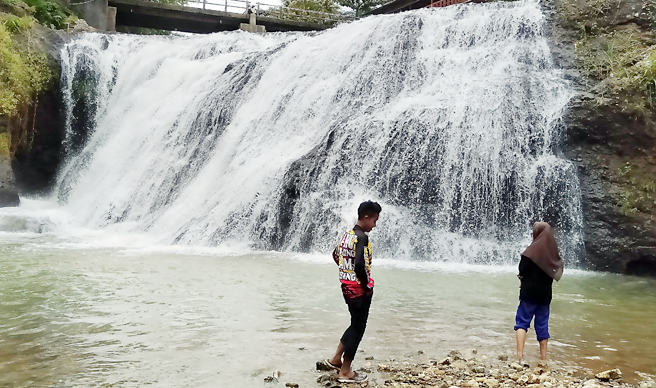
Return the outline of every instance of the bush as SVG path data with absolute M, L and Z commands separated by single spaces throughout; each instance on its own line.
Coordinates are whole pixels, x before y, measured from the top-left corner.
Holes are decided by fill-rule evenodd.
M 20 18 L 10 15 L 0 17 L 0 114 L 11 116 L 17 114 L 19 106 L 30 103 L 34 94 L 43 89 L 52 76 L 51 72 L 47 64 L 47 60 L 44 54 L 39 53 L 32 48 L 29 43 L 24 47 L 19 46 L 12 35 L 23 34 L 29 36 L 34 20 L 28 16 Z
M 33 8 L 33 15 L 39 23 L 50 28 L 61 29 L 67 28 L 67 24 L 71 21 L 72 12 L 63 7 L 61 4 L 53 0 L 23 0 L 26 4 Z

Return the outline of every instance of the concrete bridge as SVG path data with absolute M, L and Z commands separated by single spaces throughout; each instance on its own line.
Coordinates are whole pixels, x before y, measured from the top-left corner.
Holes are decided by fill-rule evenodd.
M 151 28 L 198 33 L 208 33 L 240 29 L 240 24 L 249 24 L 250 16 L 245 12 L 239 13 L 215 10 L 198 7 L 183 6 L 166 4 L 137 0 L 108 0 L 108 6 L 116 8 L 116 25 Z M 258 26 L 264 26 L 267 32 L 282 31 L 310 31 L 330 28 L 335 23 L 317 23 L 288 20 L 271 16 L 257 16 L 256 21 Z
M 63 0 L 91 25 L 101 30 L 114 30 L 116 26 L 128 26 L 197 33 L 208 33 L 241 29 L 252 32 L 299 31 L 313 31 L 327 29 L 340 22 L 352 20 L 353 18 L 340 15 L 329 14 L 308 10 L 294 9 L 257 3 L 251 3 L 247 0 L 214 0 L 222 3 L 213 3 L 209 0 L 189 0 L 185 6 L 138 0 L 89 0 L 79 1 Z M 362 16 L 402 12 L 408 10 L 427 7 L 441 7 L 464 2 L 482 2 L 487 0 L 393 0 Z M 247 13 L 248 9 L 254 10 L 257 15 Z

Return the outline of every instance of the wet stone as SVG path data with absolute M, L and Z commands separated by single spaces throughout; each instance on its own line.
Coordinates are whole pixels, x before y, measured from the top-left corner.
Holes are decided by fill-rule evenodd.
M 454 360 L 450 357 L 447 357 L 442 360 L 438 362 L 437 363 L 441 365 L 450 365 L 453 361 Z
M 462 354 L 458 351 L 456 350 L 452 350 L 448 355 L 448 357 L 451 357 L 454 361 L 459 360 L 463 360 Z
M 273 376 L 267 376 L 264 378 L 264 382 L 269 383 L 277 383 L 278 381 L 279 380 L 275 377 Z
M 488 379 L 490 378 L 483 380 L 483 383 L 487 386 L 491 388 L 495 388 L 499 387 L 500 384 L 498 380 L 494 379 Z
M 317 382 L 318 383 L 324 386 L 332 386 L 337 383 L 337 379 L 335 377 L 328 375 L 322 375 L 318 377 Z
M 512 368 L 518 371 L 520 371 L 524 369 L 523 366 L 518 363 L 514 362 L 509 366 Z
M 595 376 L 596 378 L 601 380 L 606 381 L 613 379 L 618 379 L 622 377 L 622 373 L 620 369 L 618 368 L 617 368 L 605 371 L 596 374 Z

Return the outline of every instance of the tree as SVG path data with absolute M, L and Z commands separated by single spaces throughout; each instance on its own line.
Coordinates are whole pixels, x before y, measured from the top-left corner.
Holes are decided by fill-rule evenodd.
M 388 2 L 390 0 L 337 0 L 339 5 L 353 9 L 356 17 L 360 17 L 364 13 L 369 11 L 379 6 Z
M 339 10 L 339 6 L 335 0 L 282 0 L 282 6 L 278 7 L 272 7 L 259 13 L 263 16 L 269 16 L 281 19 L 320 23 L 333 23 L 343 18 Z
M 296 9 L 306 10 L 326 13 L 333 14 L 337 14 L 339 10 L 338 4 L 333 0 L 283 0 L 282 3 L 284 7 Z

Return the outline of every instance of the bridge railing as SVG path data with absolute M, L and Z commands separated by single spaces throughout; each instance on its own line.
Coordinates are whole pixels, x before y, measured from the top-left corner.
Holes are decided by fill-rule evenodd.
M 202 9 L 236 13 L 247 13 L 249 8 L 254 7 L 258 16 L 263 16 L 287 20 L 292 20 L 319 23 L 320 24 L 335 24 L 355 20 L 354 16 L 347 15 L 336 13 L 329 13 L 311 10 L 288 7 L 281 4 L 271 4 L 263 2 L 257 2 L 246 0 L 187 0 L 186 6 L 198 7 Z

